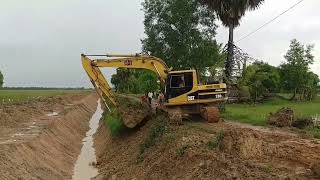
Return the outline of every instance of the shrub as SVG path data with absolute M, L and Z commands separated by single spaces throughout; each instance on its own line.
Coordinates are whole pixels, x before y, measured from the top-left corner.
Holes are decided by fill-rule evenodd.
M 305 128 L 313 125 L 313 121 L 312 118 L 298 118 L 297 120 L 293 121 L 292 126 L 300 129 L 304 129 Z
M 123 123 L 120 115 L 118 111 L 113 109 L 111 113 L 105 113 L 104 116 L 104 121 L 109 129 L 111 133 L 112 136 L 116 136 L 120 134 L 125 128 L 124 124 Z

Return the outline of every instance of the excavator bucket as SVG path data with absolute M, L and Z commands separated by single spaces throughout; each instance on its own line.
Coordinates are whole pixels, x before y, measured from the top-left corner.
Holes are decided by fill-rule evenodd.
M 117 99 L 119 103 L 117 110 L 121 115 L 122 121 L 125 126 L 129 128 L 133 128 L 140 124 L 142 122 L 148 117 L 151 115 L 151 110 L 148 103 L 147 103 L 143 101 L 139 98 L 125 95 L 119 95 L 121 94 L 117 95 Z

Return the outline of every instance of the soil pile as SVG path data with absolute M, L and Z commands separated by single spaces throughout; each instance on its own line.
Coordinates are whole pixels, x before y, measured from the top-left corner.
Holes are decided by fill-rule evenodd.
M 313 139 L 301 139 L 297 135 L 264 128 L 259 128 L 231 123 L 226 123 L 208 124 L 204 122 L 185 122 L 180 126 L 171 126 L 165 116 L 157 116 L 150 119 L 146 124 L 138 130 L 116 137 L 112 137 L 106 127 L 102 123 L 96 136 L 95 143 L 97 154 L 97 166 L 101 175 L 96 179 L 211 179 L 214 177 L 216 179 L 315 179 L 319 178 L 318 164 L 320 161 L 320 142 Z
M 270 126 L 271 125 L 279 127 L 291 127 L 295 119 L 294 115 L 294 111 L 292 109 L 288 108 L 282 108 L 275 113 L 270 113 L 270 117 L 269 115 L 267 122 Z
M 80 151 L 82 145 L 81 141 L 89 127 L 88 122 L 96 107 L 97 103 L 97 96 L 94 94 L 82 94 L 78 95 L 69 95 L 44 99 L 38 102 L 10 105 L 2 107 L 5 117 L 0 116 L 5 122 L 1 124 L 0 133 L 2 135 L 0 138 L 0 179 L 71 179 L 73 172 L 74 164 Z M 51 112 L 58 112 L 52 116 L 47 115 Z M 10 129 L 5 134 L 3 129 Z

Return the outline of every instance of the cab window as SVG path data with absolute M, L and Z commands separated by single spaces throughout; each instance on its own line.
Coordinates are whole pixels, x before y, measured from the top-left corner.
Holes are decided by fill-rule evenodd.
M 183 88 L 185 87 L 185 83 L 184 76 L 183 74 L 181 75 L 172 75 L 171 78 L 170 84 L 170 88 Z
M 186 93 L 192 90 L 193 86 L 193 73 L 191 72 L 184 72 L 186 73 L 169 74 L 169 75 L 166 87 L 166 99 L 171 99 Z

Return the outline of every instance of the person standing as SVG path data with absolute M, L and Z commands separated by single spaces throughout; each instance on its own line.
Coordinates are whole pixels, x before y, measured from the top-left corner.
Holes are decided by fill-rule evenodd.
M 153 95 L 154 94 L 150 91 L 148 94 L 149 104 L 151 106 Z
M 162 106 L 164 102 L 164 94 L 161 92 L 160 91 L 158 98 L 159 105 Z

